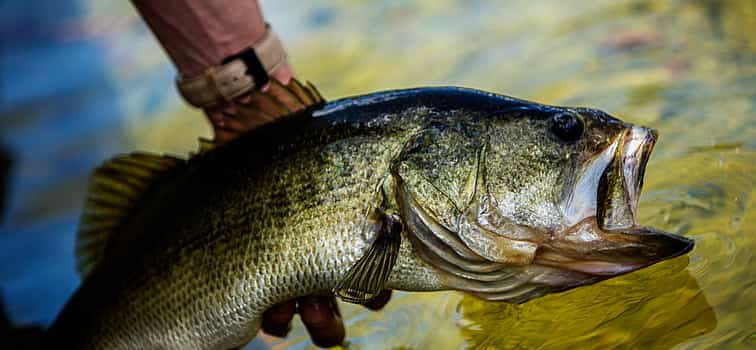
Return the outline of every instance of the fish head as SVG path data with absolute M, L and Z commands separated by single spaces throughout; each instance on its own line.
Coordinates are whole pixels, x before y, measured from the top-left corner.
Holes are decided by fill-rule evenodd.
M 544 148 L 564 159 L 561 167 L 555 164 L 553 194 L 541 187 L 544 196 L 551 195 L 554 200 L 548 201 L 549 209 L 554 211 L 554 219 L 541 226 L 531 225 L 541 235 L 532 262 L 532 282 L 549 285 L 552 291 L 564 290 L 628 273 L 689 252 L 695 243 L 690 239 L 637 224 L 636 217 L 646 166 L 659 134 L 653 129 L 627 123 L 596 109 L 575 109 L 554 113 L 549 120 L 553 142 L 549 143 L 544 137 L 540 139 Z M 581 136 L 561 129 L 581 129 L 572 125 L 583 124 Z
M 424 181 L 403 181 L 399 193 L 400 203 L 408 220 L 415 247 L 426 260 L 437 267 L 452 288 L 469 292 L 484 299 L 523 302 L 544 294 L 590 284 L 639 269 L 686 253 L 693 248 L 693 240 L 636 224 L 637 210 L 646 165 L 657 138 L 656 130 L 627 123 L 595 109 L 553 107 L 521 110 L 485 120 L 477 133 L 453 136 L 444 135 L 448 128 L 437 134 L 435 147 L 426 147 L 426 157 L 435 161 L 433 168 L 425 170 Z M 417 174 L 404 170 L 412 180 L 418 178 Z

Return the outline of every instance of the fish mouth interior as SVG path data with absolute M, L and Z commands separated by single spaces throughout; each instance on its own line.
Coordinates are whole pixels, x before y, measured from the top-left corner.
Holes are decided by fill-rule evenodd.
M 636 214 L 646 166 L 656 140 L 656 132 L 650 129 L 641 127 L 632 127 L 623 133 L 616 142 L 615 153 L 600 177 L 596 194 L 596 216 L 600 229 L 613 230 L 630 228 L 636 225 Z
M 630 227 L 634 225 L 646 165 L 656 141 L 656 132 L 650 129 L 634 126 L 623 131 L 608 147 L 588 160 L 576 170 L 571 179 L 565 185 L 565 193 L 562 208 L 568 226 L 573 226 L 590 217 L 596 217 L 601 224 L 601 229 L 614 229 L 622 227 Z
M 693 248 L 693 242 L 686 238 L 639 225 L 636 221 L 637 211 L 646 166 L 656 141 L 657 133 L 652 129 L 636 126 L 623 130 L 607 148 L 587 161 L 577 170 L 568 186 L 562 208 L 568 224 L 566 229 L 561 232 L 561 236 L 569 236 L 569 244 L 562 242 L 558 248 L 545 246 L 536 257 L 536 263 L 596 276 L 613 276 L 630 272 L 666 259 L 685 254 Z

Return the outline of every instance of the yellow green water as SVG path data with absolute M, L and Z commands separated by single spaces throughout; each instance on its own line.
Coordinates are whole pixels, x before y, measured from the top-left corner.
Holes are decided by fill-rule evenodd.
M 546 103 L 597 107 L 626 120 L 659 129 L 661 137 L 648 168 L 639 221 L 694 238 L 698 242 L 691 254 L 629 275 L 518 305 L 487 303 L 457 293 L 397 294 L 383 312 L 372 313 L 350 305 L 343 307 L 352 349 L 464 349 L 595 349 L 618 348 L 657 349 L 756 348 L 756 263 L 752 254 L 756 248 L 756 172 L 756 1 L 486 1 L 420 0 L 387 4 L 365 1 L 263 1 L 264 10 L 285 39 L 298 76 L 316 83 L 326 97 L 335 98 L 383 89 L 445 84 L 470 86 Z M 209 134 L 201 116 L 183 109 L 169 109 L 161 119 L 133 118 L 128 126 L 135 147 L 180 152 L 194 147 L 195 133 Z M 306 348 L 311 346 L 300 323 L 286 341 L 270 340 L 275 348 Z

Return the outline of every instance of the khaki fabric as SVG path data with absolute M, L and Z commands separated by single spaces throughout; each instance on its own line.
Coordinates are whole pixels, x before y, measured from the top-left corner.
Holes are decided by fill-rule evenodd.
M 201 74 L 197 76 L 185 79 L 177 79 L 177 85 L 178 89 L 183 98 L 190 104 L 199 108 L 210 108 L 232 100 L 254 89 L 257 85 L 251 76 L 246 74 L 248 65 L 241 59 L 237 58 L 223 65 L 210 67 Z M 272 30 L 268 29 L 264 37 L 256 43 L 252 47 L 266 72 L 270 75 L 286 61 L 286 53 L 281 42 Z

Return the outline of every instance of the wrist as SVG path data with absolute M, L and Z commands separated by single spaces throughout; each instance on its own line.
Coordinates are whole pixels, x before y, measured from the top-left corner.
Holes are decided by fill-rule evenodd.
M 259 42 L 223 59 L 221 64 L 212 66 L 194 77 L 179 76 L 176 83 L 180 93 L 187 103 L 199 108 L 210 108 L 233 101 L 237 98 L 255 89 L 262 89 L 267 85 L 271 78 L 285 80 L 287 69 L 278 70 L 286 64 L 286 53 L 281 42 L 271 29 L 266 27 L 266 32 Z M 287 74 L 291 74 L 289 69 Z

